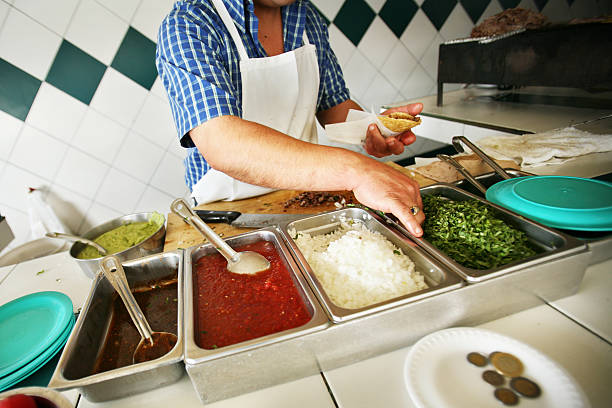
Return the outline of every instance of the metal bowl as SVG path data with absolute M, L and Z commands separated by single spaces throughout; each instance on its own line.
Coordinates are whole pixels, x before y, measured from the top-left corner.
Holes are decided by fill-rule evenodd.
M 0 401 L 11 396 L 21 394 L 27 395 L 35 398 L 39 403 L 38 398 L 43 398 L 52 404 L 51 406 L 55 408 L 73 408 L 74 406 L 66 397 L 59 392 L 46 387 L 31 386 L 33 387 L 26 387 L 13 389 L 2 393 L 0 393 Z M 43 406 L 49 406 L 48 404 Z
M 165 224 L 162 224 L 153 234 L 138 244 L 114 254 L 121 261 L 126 261 L 151 255 L 162 252 L 166 233 Z M 83 234 L 82 237 L 92 240 L 109 231 L 128 223 L 139 222 L 148 222 L 153 212 L 145 212 L 126 215 L 122 216 L 95 227 Z M 103 258 L 81 259 L 76 257 L 87 245 L 76 241 L 71 247 L 69 252 L 71 256 L 77 263 L 88 277 L 94 278 L 99 270 L 99 261 Z

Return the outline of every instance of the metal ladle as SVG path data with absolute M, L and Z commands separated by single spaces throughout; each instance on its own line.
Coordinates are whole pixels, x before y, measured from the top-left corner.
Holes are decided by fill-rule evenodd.
M 105 276 L 120 296 L 137 329 L 141 335 L 141 339 L 136 348 L 133 355 L 133 363 L 135 364 L 156 359 L 163 356 L 173 349 L 178 340 L 176 335 L 168 332 L 153 332 L 146 319 L 143 313 L 130 290 L 121 261 L 116 257 L 111 255 L 103 258 L 100 262 L 100 266 Z
M 270 268 L 270 263 L 265 257 L 258 253 L 251 251 L 236 252 L 200 218 L 196 215 L 188 204 L 184 200 L 179 198 L 173 201 L 170 207 L 173 212 L 181 217 L 187 222 L 199 231 L 202 235 L 208 239 L 227 261 L 227 269 L 231 272 L 241 274 L 254 274 L 266 270 Z
M 50 238 L 55 238 L 64 240 L 72 242 L 80 242 L 93 247 L 99 252 L 101 256 L 107 255 L 108 251 L 103 247 L 97 243 L 91 240 L 81 237 L 69 234 L 56 232 L 49 232 L 45 235 Z

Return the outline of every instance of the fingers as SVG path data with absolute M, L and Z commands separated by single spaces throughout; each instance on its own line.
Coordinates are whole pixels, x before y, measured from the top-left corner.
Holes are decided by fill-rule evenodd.
M 418 205 L 412 206 L 408 205 L 407 208 L 398 209 L 396 214 L 394 211 L 394 213 L 400 221 L 413 236 L 420 237 L 423 235 L 423 231 L 421 225 L 425 221 L 425 216 L 422 210 L 422 206 Z M 413 207 L 418 208 L 414 216 L 411 208 Z
M 364 172 L 360 183 L 353 189 L 356 199 L 361 203 L 371 208 L 395 215 L 411 234 L 416 237 L 420 237 L 424 234 L 421 225 L 425 219 L 418 183 L 406 175 L 384 164 L 378 164 L 370 167 Z
M 390 137 L 385 139 L 386 144 L 387 146 L 387 150 L 392 154 L 398 155 L 402 153 L 404 151 L 405 145 L 397 139 L 394 137 Z
M 401 143 L 405 146 L 409 145 L 415 142 L 416 141 L 416 137 L 413 132 L 409 130 L 409 131 L 403 133 L 397 136 L 398 139 L 400 143 Z
M 397 107 L 390 108 L 382 113 L 385 114 L 389 114 L 395 112 L 405 112 L 413 116 L 415 116 L 421 113 L 423 108 L 423 104 L 421 103 L 412 103 L 414 104 L 405 105 Z
M 365 149 L 367 153 L 376 157 L 382 157 L 386 156 L 390 154 L 387 144 L 384 137 L 381 134 L 377 126 L 373 124 L 368 126 L 365 144 Z

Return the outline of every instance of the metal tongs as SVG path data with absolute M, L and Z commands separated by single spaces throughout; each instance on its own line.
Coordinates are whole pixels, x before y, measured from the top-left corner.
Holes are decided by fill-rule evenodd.
M 508 173 L 484 152 L 472 143 L 464 136 L 454 136 L 452 139 L 452 143 L 458 153 L 463 153 L 465 151 L 461 143 L 463 143 L 469 147 L 476 155 L 493 169 L 504 180 L 512 178 L 512 176 Z M 480 183 L 467 169 L 451 156 L 444 154 L 438 154 L 437 158 L 450 164 L 473 185 L 484 194 L 486 194 L 487 188 Z

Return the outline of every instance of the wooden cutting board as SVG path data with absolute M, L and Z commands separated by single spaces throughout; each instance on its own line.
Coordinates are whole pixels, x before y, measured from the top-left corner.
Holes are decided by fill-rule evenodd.
M 330 202 L 314 207 L 305 207 L 293 206 L 285 208 L 285 202 L 301 193 L 301 191 L 281 190 L 261 196 L 237 201 L 219 201 L 212 203 L 198 206 L 197 209 L 220 210 L 228 210 L 246 213 L 275 213 L 298 214 L 314 214 L 335 209 L 334 204 Z M 167 218 L 167 224 L 164 251 L 170 251 L 179 248 L 186 248 L 200 244 L 206 241 L 198 232 L 181 218 L 173 213 L 168 213 Z M 419 173 L 403 167 L 393 162 L 385 162 L 389 165 L 412 178 L 422 187 L 438 182 Z M 226 224 L 209 224 L 213 230 L 223 237 L 229 237 L 253 230 L 244 228 L 236 228 Z
M 198 206 L 197 209 L 238 211 L 244 213 L 259 213 L 312 214 L 335 209 L 333 203 L 327 203 L 314 207 L 283 207 L 286 201 L 298 195 L 300 191 L 281 190 L 264 195 L 247 199 L 229 202 L 221 201 Z M 186 248 L 206 242 L 201 234 L 173 212 L 167 215 L 167 227 L 164 251 L 168 251 L 180 248 Z M 246 228 L 235 228 L 225 223 L 208 224 L 216 233 L 223 237 L 227 237 L 253 230 Z

